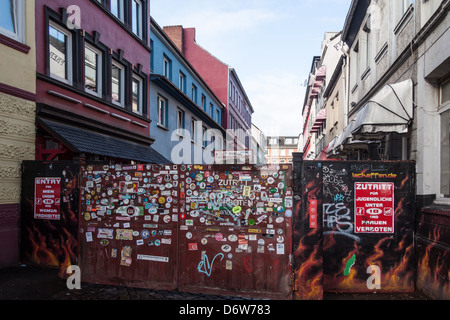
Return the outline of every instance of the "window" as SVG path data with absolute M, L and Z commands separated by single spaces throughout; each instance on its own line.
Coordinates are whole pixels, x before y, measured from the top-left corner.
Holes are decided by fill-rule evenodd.
M 191 136 L 192 142 L 195 142 L 196 137 L 197 133 L 196 124 L 196 119 L 192 118 L 191 121 Z
M 112 83 L 112 102 L 123 107 L 124 105 L 124 78 L 125 74 L 123 66 L 113 61 L 112 66 L 112 75 L 111 79 Z
M 440 113 L 440 183 L 440 198 L 450 198 L 450 107 L 450 80 L 442 85 L 441 84 L 440 109 L 445 111 Z
M 131 24 L 133 33 L 135 33 L 138 37 L 142 37 L 142 5 L 141 1 L 137 0 L 132 0 L 132 9 Z
M 55 24 L 51 23 L 49 25 L 49 64 L 50 76 L 59 80 L 67 83 L 72 85 L 72 40 L 71 33 Z
M 183 110 L 179 109 L 177 111 L 177 129 L 185 129 L 185 112 Z
M 162 126 L 166 128 L 168 127 L 168 102 L 165 98 L 158 96 L 158 125 Z
M 124 0 L 110 0 L 110 10 L 112 14 L 122 21 L 124 21 Z
M 212 117 L 210 118 L 214 118 L 214 105 L 211 103 L 210 102 L 209 115 Z
M 221 124 L 221 120 L 220 111 L 218 110 L 216 110 L 216 122 L 219 124 Z
M 202 94 L 201 99 L 201 104 L 204 111 L 206 112 L 206 96 Z
M 186 77 L 183 73 L 183 72 L 180 71 L 179 78 L 179 89 L 184 93 L 186 93 Z
M 135 75 L 133 76 L 132 87 L 132 111 L 138 114 L 142 115 L 143 111 L 143 80 L 139 77 Z
M 207 141 L 208 143 L 207 139 L 206 130 L 208 130 L 204 127 L 202 127 L 202 131 L 203 147 L 206 148 L 207 146 Z
M 359 42 L 357 42 L 353 49 L 353 51 L 350 59 L 351 69 L 351 90 L 354 90 L 358 83 L 358 79 L 360 75 L 359 72 L 359 58 L 360 60 L 359 53 Z
M 20 42 L 24 42 L 24 27 L 24 15 L 25 17 L 24 0 L 4 0 L 0 2 L 0 33 L 4 35 Z
M 170 80 L 171 80 L 171 72 L 172 64 L 171 60 L 168 57 L 164 56 L 163 61 L 163 75 Z
M 441 114 L 441 133 L 440 138 L 441 152 L 441 164 L 440 166 L 441 170 L 440 185 L 440 189 L 441 197 L 450 198 L 450 109 Z
M 197 104 L 197 88 L 193 83 L 192 86 L 192 101 Z
M 101 52 L 97 50 L 91 46 L 87 44 L 85 46 L 85 90 L 90 93 L 91 93 L 100 97 L 102 96 L 102 85 L 101 81 L 102 67 L 101 60 L 102 62 L 102 58 Z

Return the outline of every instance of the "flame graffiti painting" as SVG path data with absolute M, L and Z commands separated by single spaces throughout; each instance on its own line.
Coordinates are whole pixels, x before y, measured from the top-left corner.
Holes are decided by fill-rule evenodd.
M 79 167 L 70 162 L 43 162 L 25 161 L 23 165 L 23 185 L 34 186 L 36 178 L 57 177 L 61 180 L 59 199 L 59 217 L 50 219 L 37 219 L 35 209 L 36 202 L 34 188 L 23 188 L 22 194 L 21 225 L 21 262 L 46 267 L 57 268 L 59 276 L 62 278 L 66 277 L 65 272 L 68 266 L 76 264 L 77 260 L 78 236 L 78 187 L 77 180 L 79 172 Z
M 294 299 L 323 299 L 323 292 L 374 292 L 371 279 L 376 276 L 370 270 L 380 270 L 378 291 L 387 292 L 414 292 L 414 244 L 413 240 L 414 226 L 414 164 L 407 162 L 305 162 L 297 170 L 301 170 L 301 179 L 298 191 L 294 227 L 295 287 Z M 360 196 L 354 191 L 362 186 L 370 191 Z M 390 189 L 393 183 L 395 187 L 391 195 L 379 192 L 382 189 Z M 356 217 L 361 222 L 360 232 L 356 232 Z M 317 214 L 317 224 L 311 224 L 312 214 Z M 356 197 L 366 206 L 355 207 Z M 393 208 L 389 207 L 388 203 L 393 203 Z M 385 222 L 393 218 L 393 223 Z M 317 209 L 312 207 L 312 202 Z

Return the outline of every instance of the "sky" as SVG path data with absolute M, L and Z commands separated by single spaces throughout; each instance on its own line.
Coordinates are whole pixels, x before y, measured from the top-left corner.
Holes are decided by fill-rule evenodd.
M 151 15 L 160 26 L 181 25 L 185 28 L 196 27 L 196 42 L 220 60 L 235 69 L 255 111 L 251 121 L 267 135 L 283 135 L 298 136 L 301 130 L 302 120 L 301 116 L 305 92 L 305 83 L 308 78 L 314 56 L 320 56 L 325 32 L 338 32 L 342 30 L 352 0 L 151 0 Z

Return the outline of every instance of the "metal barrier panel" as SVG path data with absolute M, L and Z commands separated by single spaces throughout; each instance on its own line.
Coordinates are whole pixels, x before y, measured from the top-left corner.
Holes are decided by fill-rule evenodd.
M 178 189 L 179 177 L 176 165 L 141 165 L 89 165 L 81 168 L 80 240 L 80 263 L 82 280 L 88 282 L 158 289 L 172 290 L 177 288 L 177 264 Z
M 414 292 L 414 240 L 415 188 L 415 162 L 394 162 L 308 161 L 300 164 L 300 193 L 299 211 L 295 225 L 295 234 L 298 226 L 303 227 L 301 234 L 294 242 L 295 250 L 296 299 L 321 299 L 321 289 L 326 292 Z M 317 272 L 304 277 L 305 270 Z M 323 266 L 323 274 L 319 271 Z
M 45 162 L 36 161 L 24 161 L 22 165 L 21 223 L 20 255 L 22 263 L 34 264 L 45 267 L 59 268 L 59 276 L 64 278 L 67 267 L 77 263 L 78 247 L 78 217 L 79 195 L 78 176 L 79 166 L 71 161 Z
M 291 167 L 287 165 L 260 168 L 251 166 L 188 166 L 180 166 L 179 290 L 183 291 L 225 295 L 237 295 L 257 298 L 292 299 L 291 252 L 292 218 L 293 196 L 291 186 Z

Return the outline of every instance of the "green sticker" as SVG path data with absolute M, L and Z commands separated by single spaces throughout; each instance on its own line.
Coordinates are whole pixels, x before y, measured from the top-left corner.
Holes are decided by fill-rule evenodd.
M 235 206 L 232 210 L 233 213 L 236 214 L 240 213 L 242 210 L 243 209 L 239 206 Z

